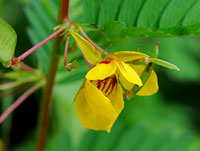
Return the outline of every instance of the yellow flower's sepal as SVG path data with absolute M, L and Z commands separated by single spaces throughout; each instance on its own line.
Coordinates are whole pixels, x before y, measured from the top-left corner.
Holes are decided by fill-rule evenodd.
M 92 64 L 96 64 L 102 60 L 101 55 L 101 54 L 95 47 L 82 37 L 80 35 L 73 31 L 69 31 L 71 35 L 72 35 L 79 47 L 81 51 L 84 56 L 88 61 L 88 62 Z
M 80 90 L 75 100 L 76 104 L 76 112 L 81 123 L 85 128 L 96 130 L 104 130 L 108 132 L 110 132 L 111 129 L 114 123 L 124 106 L 123 98 L 122 93 L 122 89 L 120 85 L 117 85 L 117 86 L 109 96 L 109 97 L 104 96 L 104 94 L 98 89 L 88 80 L 87 80 L 84 88 Z
M 149 57 L 149 56 L 143 53 L 134 51 L 117 51 L 119 52 L 115 52 L 114 55 L 116 56 L 122 61 L 126 62 L 140 59 L 145 59 L 143 58 Z

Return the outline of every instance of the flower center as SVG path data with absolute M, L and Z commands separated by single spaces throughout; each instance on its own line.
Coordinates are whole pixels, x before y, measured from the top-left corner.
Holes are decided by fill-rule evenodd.
M 118 83 L 117 77 L 114 75 L 110 77 L 107 77 L 107 78 L 103 80 L 91 81 L 92 83 L 96 85 L 97 88 L 103 92 L 106 97 L 108 97 L 113 91 L 115 87 L 116 85 L 117 87 L 117 81 Z

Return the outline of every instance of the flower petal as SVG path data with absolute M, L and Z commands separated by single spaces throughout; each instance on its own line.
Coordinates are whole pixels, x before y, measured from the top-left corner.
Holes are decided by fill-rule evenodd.
M 145 96 L 151 95 L 155 94 L 158 90 L 159 89 L 157 77 L 156 73 L 152 70 L 152 72 L 150 76 L 149 77 L 149 78 L 144 85 L 136 95 Z M 141 75 L 144 70 L 146 66 L 144 65 L 131 65 L 132 68 L 133 66 L 133 69 L 139 74 L 137 75 Z
M 113 91 L 112 92 L 108 97 L 110 101 L 116 112 L 117 116 L 120 114 L 124 107 L 123 95 L 123 91 L 121 87 L 121 85 L 117 84 Z
M 98 89 L 88 80 L 87 79 L 85 86 L 84 91 L 80 90 L 79 94 L 76 99 L 76 107 L 77 115 L 79 116 L 79 120 L 80 120 L 84 127 L 91 129 L 98 130 L 105 130 L 108 132 L 110 132 L 110 130 L 114 123 L 118 115 L 117 116 L 116 112 L 109 99 L 103 95 L 103 93 Z
M 116 72 L 117 68 L 117 66 L 115 62 L 111 61 L 110 63 L 106 63 L 105 65 L 105 63 L 99 64 L 90 70 L 86 75 L 86 79 L 91 80 L 102 80 L 112 75 Z
M 79 119 L 81 124 L 86 128 L 96 130 L 105 130 L 109 131 L 110 127 L 110 120 L 106 118 L 103 117 L 105 116 L 102 116 L 96 113 L 90 105 L 88 104 L 87 99 L 85 95 L 85 90 L 83 89 L 81 90 L 80 90 L 77 96 L 75 101 L 76 103 L 76 113 Z
M 115 55 L 121 60 L 125 62 L 135 60 L 144 58 L 149 57 L 149 56 L 143 53 L 134 51 L 117 51 L 119 52 L 115 52 L 114 55 Z
M 120 80 L 122 79 L 121 76 L 129 82 L 133 84 L 137 84 L 137 85 L 141 86 L 143 85 L 141 80 L 139 76 L 133 69 L 130 65 L 125 63 L 124 63 L 122 60 L 120 65 L 117 61 L 117 65 L 119 70 L 119 76 Z M 125 81 L 123 80 L 121 81 L 119 81 L 123 84 L 121 85 L 126 85 L 127 81 L 126 83 L 123 83 Z
M 120 75 L 119 78 L 119 80 L 124 88 L 129 91 L 133 88 L 134 84 L 129 82 L 124 76 Z
M 82 37 L 78 34 L 76 32 L 70 31 L 70 33 L 73 37 L 77 43 L 81 51 L 85 57 L 87 59 L 89 63 L 94 64 L 95 64 L 101 61 L 101 53 L 98 51 L 97 51 L 95 47 Z

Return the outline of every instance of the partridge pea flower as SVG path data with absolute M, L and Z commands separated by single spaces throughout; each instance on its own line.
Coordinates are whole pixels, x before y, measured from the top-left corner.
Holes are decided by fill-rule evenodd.
M 132 66 L 123 61 L 129 61 L 133 59 L 139 59 L 147 57 L 147 55 L 137 52 L 119 52 L 121 53 L 109 54 L 98 64 L 89 71 L 86 76 L 86 79 L 82 87 L 78 93 L 75 99 L 76 105 L 76 112 L 81 123 L 85 128 L 96 130 L 104 130 L 110 132 L 111 128 L 124 107 L 123 94 L 122 86 L 118 83 L 120 82 L 124 88 L 132 88 L 135 84 L 139 86 L 143 85 L 139 76 Z M 140 71 L 142 70 L 137 70 Z
M 83 55 L 90 64 L 95 66 L 86 74 L 86 78 L 77 95 L 75 98 L 76 108 L 76 112 L 79 119 L 82 125 L 86 128 L 96 130 L 104 130 L 110 132 L 111 128 L 124 107 L 123 94 L 123 90 L 121 84 L 126 90 L 130 91 L 134 86 L 134 85 L 143 86 L 138 93 L 138 95 L 151 95 L 157 91 L 157 78 L 154 71 L 144 86 L 143 85 L 140 76 L 144 70 L 145 66 L 139 65 L 135 66 L 127 63 L 133 61 L 133 63 L 141 60 L 150 57 L 140 52 L 128 51 L 118 52 L 111 54 L 106 55 L 104 59 L 102 59 L 100 52 L 90 43 L 82 37 L 76 32 L 70 31 L 71 36 L 72 35 L 80 49 Z

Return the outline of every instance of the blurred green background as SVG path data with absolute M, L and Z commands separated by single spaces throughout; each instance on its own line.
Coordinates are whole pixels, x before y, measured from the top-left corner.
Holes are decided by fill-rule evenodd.
M 48 137 L 47 151 L 69 151 L 73 150 L 88 151 L 98 150 L 135 151 L 196 151 L 200 150 L 200 90 L 200 37 L 179 36 L 172 38 L 155 38 L 121 39 L 110 42 L 107 42 L 107 46 L 111 46 L 111 50 L 135 50 L 138 43 L 141 43 L 141 50 L 148 54 L 158 40 L 160 44 L 159 58 L 171 62 L 180 68 L 179 72 L 156 66 L 155 70 L 158 76 L 159 84 L 159 92 L 153 96 L 145 97 L 136 96 L 130 101 L 125 100 L 125 107 L 114 126 L 110 134 L 88 130 L 82 127 L 77 118 L 75 111 L 75 107 L 73 103 L 73 99 L 81 84 L 87 69 L 84 62 L 80 59 L 80 68 L 71 73 L 65 70 L 62 65 L 63 61 L 62 59 L 59 67 L 59 71 L 57 75 L 57 83 L 54 89 Z M 55 25 L 57 9 L 57 0 L 50 0 L 51 4 L 47 8 L 49 16 L 42 20 L 31 22 L 30 16 L 34 17 L 45 16 L 44 12 L 40 11 L 34 16 L 34 10 L 40 10 L 38 0 L 5 0 L 2 8 L 1 17 L 9 23 L 16 31 L 18 36 L 18 40 L 15 57 L 19 55 L 47 36 Z M 33 151 L 34 147 L 39 104 L 41 97 L 41 91 L 37 91 L 22 104 L 0 127 L 0 151 L 6 146 L 8 151 Z M 26 63 L 34 67 L 38 67 L 45 72 L 48 64 L 48 60 L 40 56 L 42 52 L 44 57 L 51 49 L 51 42 L 24 60 Z M 14 95 L 1 99 L 0 103 L 1 113 L 15 100 L 23 93 L 21 92 Z M 70 11 L 72 12 L 74 6 L 79 8 L 70 14 L 72 19 L 76 20 L 83 10 L 79 0 L 74 0 L 71 4 Z M 4 69 L 0 64 L 0 71 L 6 72 L 10 69 Z M 45 4 L 45 0 L 41 2 Z

